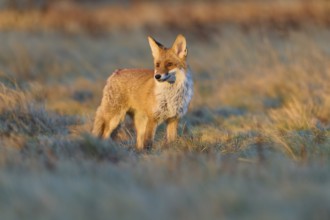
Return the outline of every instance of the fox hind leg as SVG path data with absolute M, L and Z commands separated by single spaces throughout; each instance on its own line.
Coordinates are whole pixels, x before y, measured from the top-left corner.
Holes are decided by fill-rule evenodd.
M 122 111 L 120 112 L 112 115 L 105 118 L 105 122 L 104 131 L 102 135 L 102 138 L 105 139 L 109 138 L 110 136 L 113 132 L 119 125 L 124 119 L 126 114 L 126 111 Z
M 145 137 L 147 124 L 148 120 L 147 116 L 146 116 L 142 114 L 136 113 L 134 116 L 134 123 L 136 131 L 136 146 L 137 150 L 142 150 L 144 147 Z
M 100 112 L 100 109 L 98 109 L 96 113 L 92 130 L 92 134 L 97 137 L 99 137 L 99 138 L 103 136 L 104 131 L 105 127 L 105 122 L 104 118 Z
M 152 148 L 154 138 L 156 130 L 157 123 L 153 120 L 152 119 L 148 119 L 147 125 L 146 126 L 146 130 L 144 144 L 145 147 Z

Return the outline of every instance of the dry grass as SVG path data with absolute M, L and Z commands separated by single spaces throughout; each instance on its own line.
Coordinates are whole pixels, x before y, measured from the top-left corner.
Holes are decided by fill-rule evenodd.
M 290 27 L 284 32 L 273 26 L 266 27 L 253 24 L 252 20 L 265 21 L 271 18 L 273 11 L 266 17 L 259 18 L 266 5 L 248 2 L 259 9 L 247 7 L 245 12 L 230 16 L 231 7 L 241 7 L 246 3 L 234 4 L 227 3 L 221 9 L 223 13 L 206 18 L 203 12 L 208 7 L 219 7 L 215 5 L 188 6 L 196 9 L 188 12 L 207 24 L 207 42 L 204 34 L 196 34 L 194 27 L 182 27 L 183 23 L 177 22 L 175 31 L 165 26 L 142 29 L 113 30 L 95 38 L 84 34 L 69 35 L 59 32 L 36 32 L 14 31 L 0 32 L 0 219 L 208 219 L 329 219 L 330 155 L 330 65 L 329 30 L 326 25 L 312 26 L 300 12 L 296 12 L 301 25 L 298 29 Z M 125 67 L 152 67 L 151 57 L 146 38 L 149 33 L 167 44 L 176 36 L 176 31 L 184 33 L 188 39 L 189 55 L 188 59 L 194 75 L 195 93 L 189 113 L 184 117 L 179 127 L 180 138 L 170 146 L 163 143 L 164 127 L 158 129 L 155 146 L 151 151 L 139 153 L 134 150 L 134 132 L 127 126 L 122 129 L 122 141 L 100 140 L 90 136 L 90 127 L 106 79 L 113 69 Z M 290 14 L 299 9 L 298 3 L 293 2 L 287 7 L 273 9 L 278 14 Z M 132 27 L 149 26 L 138 14 L 136 23 L 129 23 L 129 18 L 113 23 L 127 22 Z M 138 9 L 159 7 L 142 3 L 119 13 L 128 13 Z M 313 2 L 312 10 L 327 10 L 317 6 L 327 2 Z M 243 20 L 251 25 L 249 31 L 241 27 Z M 46 28 L 40 22 L 35 29 L 42 30 Z M 39 16 L 50 16 L 45 12 L 34 12 Z M 227 17 L 231 19 L 232 24 L 223 24 Z M 13 22 L 9 29 L 20 29 Z M 161 16 L 159 26 L 165 22 Z M 279 20 L 287 18 L 278 16 Z
M 0 12 L 0 30 L 7 30 L 13 29 L 24 30 L 46 30 L 53 29 L 62 30 L 73 33 L 87 32 L 93 34 L 98 34 L 112 30 L 119 30 L 158 27 L 167 27 L 175 29 L 180 28 L 194 28 L 196 33 L 202 35 L 207 34 L 207 28 L 215 25 L 228 23 L 240 25 L 243 29 L 248 30 L 252 26 L 260 25 L 267 27 L 275 27 L 281 30 L 286 30 L 292 28 L 299 28 L 302 24 L 311 23 L 317 25 L 328 26 L 330 21 L 330 6 L 329 2 L 321 0 L 313 1 L 306 1 L 292 0 L 290 1 L 264 1 L 208 2 L 195 1 L 188 4 L 184 2 L 158 3 L 141 2 L 132 4 L 115 4 L 110 6 L 104 5 L 98 6 L 92 8 L 88 7 L 68 1 L 55 2 L 50 5 L 44 10 L 33 10 L 19 11 L 11 9 L 7 9 Z

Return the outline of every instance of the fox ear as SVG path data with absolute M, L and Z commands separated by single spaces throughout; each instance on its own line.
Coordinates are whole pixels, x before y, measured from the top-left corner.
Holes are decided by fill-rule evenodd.
M 181 35 L 178 35 L 174 43 L 173 44 L 172 48 L 174 51 L 181 59 L 186 57 L 187 55 L 186 40 L 184 36 L 180 34 Z
M 148 39 L 149 43 L 152 53 L 153 57 L 155 58 L 159 56 L 159 52 L 160 48 L 164 48 L 164 46 L 152 38 L 153 37 L 148 36 Z

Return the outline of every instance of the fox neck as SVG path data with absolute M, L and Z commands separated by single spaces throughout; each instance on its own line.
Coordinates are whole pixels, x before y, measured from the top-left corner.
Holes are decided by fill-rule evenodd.
M 171 83 L 167 82 L 159 82 L 155 81 L 155 89 L 156 105 L 154 109 L 154 116 L 156 120 L 160 123 L 165 120 L 176 117 L 180 118 L 187 112 L 189 104 L 193 94 L 193 84 L 191 75 L 189 69 L 178 69 L 175 74 L 175 82 Z

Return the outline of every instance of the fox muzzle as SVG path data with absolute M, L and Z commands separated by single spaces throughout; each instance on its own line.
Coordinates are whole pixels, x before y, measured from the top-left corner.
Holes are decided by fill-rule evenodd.
M 158 74 L 154 74 L 156 75 L 154 76 L 157 81 L 162 82 L 166 81 L 172 76 L 168 73 L 161 74 L 157 73 Z
M 164 74 L 156 73 L 154 77 L 155 77 L 155 79 L 159 82 L 164 82 L 166 81 L 170 83 L 171 84 L 175 82 L 176 80 L 176 73 L 178 69 L 176 68 L 174 69 L 173 69 Z

